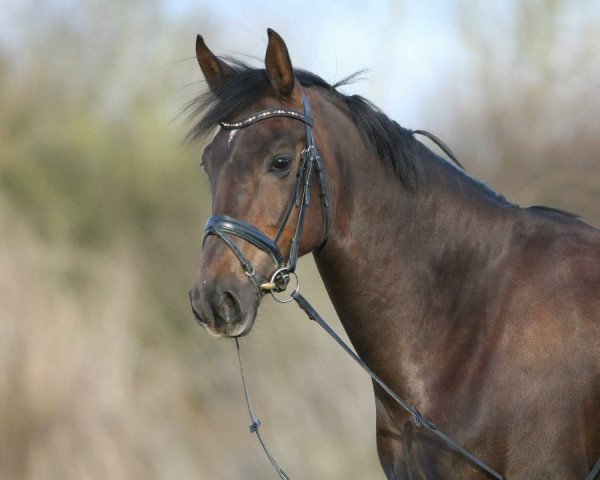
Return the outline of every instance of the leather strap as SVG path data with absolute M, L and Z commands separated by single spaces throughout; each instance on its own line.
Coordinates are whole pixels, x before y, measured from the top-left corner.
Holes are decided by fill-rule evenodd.
M 465 449 L 453 439 L 439 430 L 435 424 L 421 415 L 415 406 L 411 406 L 377 376 L 351 348 L 346 344 L 317 312 L 312 306 L 299 292 L 295 291 L 291 295 L 301 309 L 305 312 L 309 319 L 313 320 L 321 326 L 342 348 L 383 390 L 406 411 L 411 415 L 416 426 L 425 428 L 434 434 L 439 438 L 447 445 L 461 455 L 468 461 L 490 478 L 498 480 L 504 480 L 503 476 Z
M 588 475 L 585 480 L 596 480 L 596 479 L 600 473 L 600 457 L 592 470 Z
M 267 236 L 260 230 L 248 223 L 225 215 L 214 215 L 209 218 L 205 227 L 205 232 L 206 236 L 217 233 L 222 237 L 226 234 L 232 234 L 245 240 L 269 254 L 277 266 L 283 262 L 283 257 L 276 243 Z
M 250 428 L 250 432 L 256 434 L 257 438 L 267 457 L 281 480 L 291 480 L 287 474 L 279 465 L 273 454 L 272 454 L 261 435 L 260 428 L 262 424 L 259 418 L 255 415 L 247 385 L 247 380 L 243 362 L 238 338 L 235 338 L 238 360 L 242 381 L 245 399 L 251 423 L 249 427 Z

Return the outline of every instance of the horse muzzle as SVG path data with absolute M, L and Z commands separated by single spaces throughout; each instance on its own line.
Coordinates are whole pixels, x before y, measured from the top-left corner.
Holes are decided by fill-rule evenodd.
M 217 338 L 228 337 L 237 337 L 245 335 L 251 331 L 256 315 L 259 301 L 256 294 L 256 289 L 251 285 L 228 281 L 210 282 L 203 280 L 196 280 L 189 292 L 192 311 L 197 321 L 201 326 L 205 327 L 210 335 Z

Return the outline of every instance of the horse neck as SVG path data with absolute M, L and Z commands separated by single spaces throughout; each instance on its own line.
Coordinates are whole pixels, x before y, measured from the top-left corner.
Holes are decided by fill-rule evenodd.
M 492 295 L 494 266 L 507 254 L 512 233 L 511 218 L 515 210 L 503 199 L 438 157 L 421 144 L 417 144 L 417 154 L 424 168 L 425 181 L 415 192 L 409 192 L 391 170 L 364 147 L 360 147 L 345 135 L 342 140 L 327 140 L 328 152 L 334 159 L 330 180 L 333 185 L 333 220 L 329 240 L 315 259 L 327 290 L 351 342 L 369 365 L 385 377 L 385 368 L 404 373 L 403 377 L 410 385 L 413 376 L 413 396 L 423 394 L 424 385 L 418 386 L 419 368 L 432 368 L 436 350 L 456 342 L 458 332 L 485 332 L 483 325 L 485 304 Z M 461 348 L 453 348 L 458 356 Z

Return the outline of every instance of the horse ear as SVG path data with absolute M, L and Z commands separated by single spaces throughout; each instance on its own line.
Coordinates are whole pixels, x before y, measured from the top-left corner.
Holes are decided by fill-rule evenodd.
M 265 59 L 266 71 L 272 85 L 276 92 L 281 96 L 286 97 L 291 95 L 295 85 L 295 78 L 293 69 L 286 45 L 281 37 L 273 30 L 269 28 L 267 31 L 269 38 Z
M 229 65 L 215 56 L 212 52 L 206 45 L 201 35 L 197 35 L 196 44 L 196 56 L 201 69 L 210 88 L 214 90 L 215 86 L 224 78 L 234 72 L 233 68 Z

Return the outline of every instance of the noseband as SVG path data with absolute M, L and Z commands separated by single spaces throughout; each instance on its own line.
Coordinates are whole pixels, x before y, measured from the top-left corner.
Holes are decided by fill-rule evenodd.
M 313 178 L 316 172 L 319 184 L 324 226 L 321 247 L 325 243 L 329 232 L 329 199 L 323 163 L 315 145 L 313 133 L 313 122 L 310 106 L 306 95 L 302 93 L 303 113 L 294 110 L 272 109 L 261 111 L 241 121 L 231 123 L 220 120 L 219 125 L 226 130 L 235 130 L 245 128 L 257 122 L 276 117 L 287 117 L 303 122 L 306 130 L 304 147 L 300 155 L 300 163 L 291 200 L 283 215 L 283 220 L 273 239 L 251 224 L 225 215 L 214 215 L 209 218 L 205 227 L 204 243 L 209 235 L 215 235 L 225 242 L 239 260 L 245 272 L 259 291 L 259 299 L 263 292 L 281 292 L 286 289 L 290 279 L 290 274 L 294 274 L 299 254 L 299 248 L 307 209 L 311 201 L 311 190 Z M 274 263 L 275 269 L 269 282 L 264 283 L 260 281 L 252 264 L 243 253 L 232 237 L 237 237 L 253 245 L 268 254 Z M 294 208 L 298 208 L 298 216 L 288 258 L 285 260 L 278 243 Z

